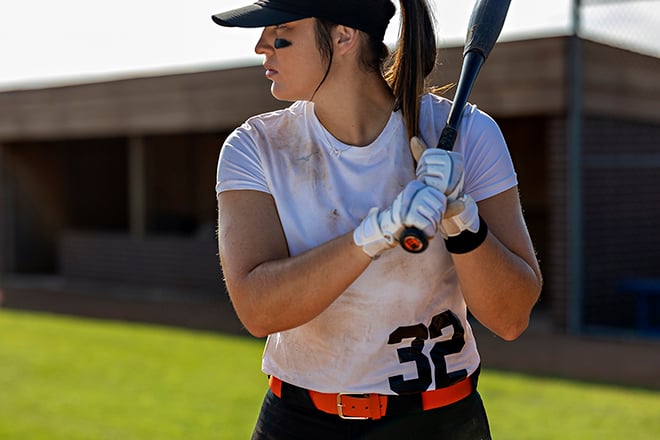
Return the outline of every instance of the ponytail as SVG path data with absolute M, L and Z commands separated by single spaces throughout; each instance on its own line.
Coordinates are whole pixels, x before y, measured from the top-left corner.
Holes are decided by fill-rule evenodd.
M 418 134 L 419 126 L 420 99 L 425 90 L 425 80 L 435 66 L 436 60 L 436 37 L 430 10 L 426 0 L 400 0 L 401 12 L 401 25 L 399 39 L 397 47 L 392 56 L 393 61 L 385 73 L 385 77 L 393 92 L 395 99 L 396 107 L 401 109 L 409 139 Z

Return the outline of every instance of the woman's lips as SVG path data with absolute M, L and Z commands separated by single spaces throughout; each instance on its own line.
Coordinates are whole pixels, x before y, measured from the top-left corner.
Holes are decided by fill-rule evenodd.
M 265 75 L 267 78 L 271 78 L 272 77 L 278 73 L 278 71 L 270 66 L 266 65 L 264 66 L 265 70 Z

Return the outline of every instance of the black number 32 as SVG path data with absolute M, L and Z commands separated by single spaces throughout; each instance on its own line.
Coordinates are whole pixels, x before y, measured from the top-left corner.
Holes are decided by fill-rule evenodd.
M 388 344 L 398 344 L 407 339 L 412 339 L 410 346 L 397 348 L 398 358 L 401 363 L 415 362 L 418 375 L 415 379 L 405 380 L 403 375 L 391 376 L 389 380 L 391 389 L 398 394 L 402 394 L 425 391 L 431 385 L 434 374 L 436 388 L 446 387 L 466 377 L 468 372 L 464 369 L 451 372 L 447 372 L 446 356 L 458 353 L 462 350 L 465 344 L 464 335 L 464 329 L 456 315 L 452 311 L 448 310 L 433 318 L 429 326 L 422 324 L 400 327 L 390 334 Z M 449 327 L 453 327 L 453 333 L 451 339 L 435 342 L 427 356 L 423 351 L 426 341 L 432 341 L 442 336 L 442 330 Z

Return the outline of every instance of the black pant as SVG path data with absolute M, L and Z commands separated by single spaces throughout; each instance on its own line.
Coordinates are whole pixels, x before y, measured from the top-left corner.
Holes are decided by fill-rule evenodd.
M 251 440 L 324 440 L 375 439 L 384 440 L 388 439 L 405 440 L 409 439 L 466 440 L 491 440 L 487 417 L 480 395 L 475 390 L 470 396 L 449 406 L 390 417 L 386 416 L 378 420 L 345 420 L 336 415 L 326 414 L 296 399 L 280 399 L 269 390 L 265 398 Z

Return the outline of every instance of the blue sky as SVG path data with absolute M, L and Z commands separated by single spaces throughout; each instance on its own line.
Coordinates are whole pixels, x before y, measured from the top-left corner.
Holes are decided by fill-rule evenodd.
M 109 2 L 85 0 L 3 0 L 0 5 L 0 89 L 35 87 L 112 78 L 155 74 L 161 72 L 186 71 L 259 63 L 260 59 L 252 51 L 260 30 L 230 29 L 217 26 L 210 19 L 211 14 L 251 3 L 239 0 L 117 0 Z M 513 0 L 502 36 L 503 40 L 525 38 L 532 36 L 567 34 L 571 27 L 570 0 Z M 442 44 L 462 44 L 473 1 L 433 0 Z M 386 40 L 394 41 L 399 24 L 395 21 L 390 26 Z

